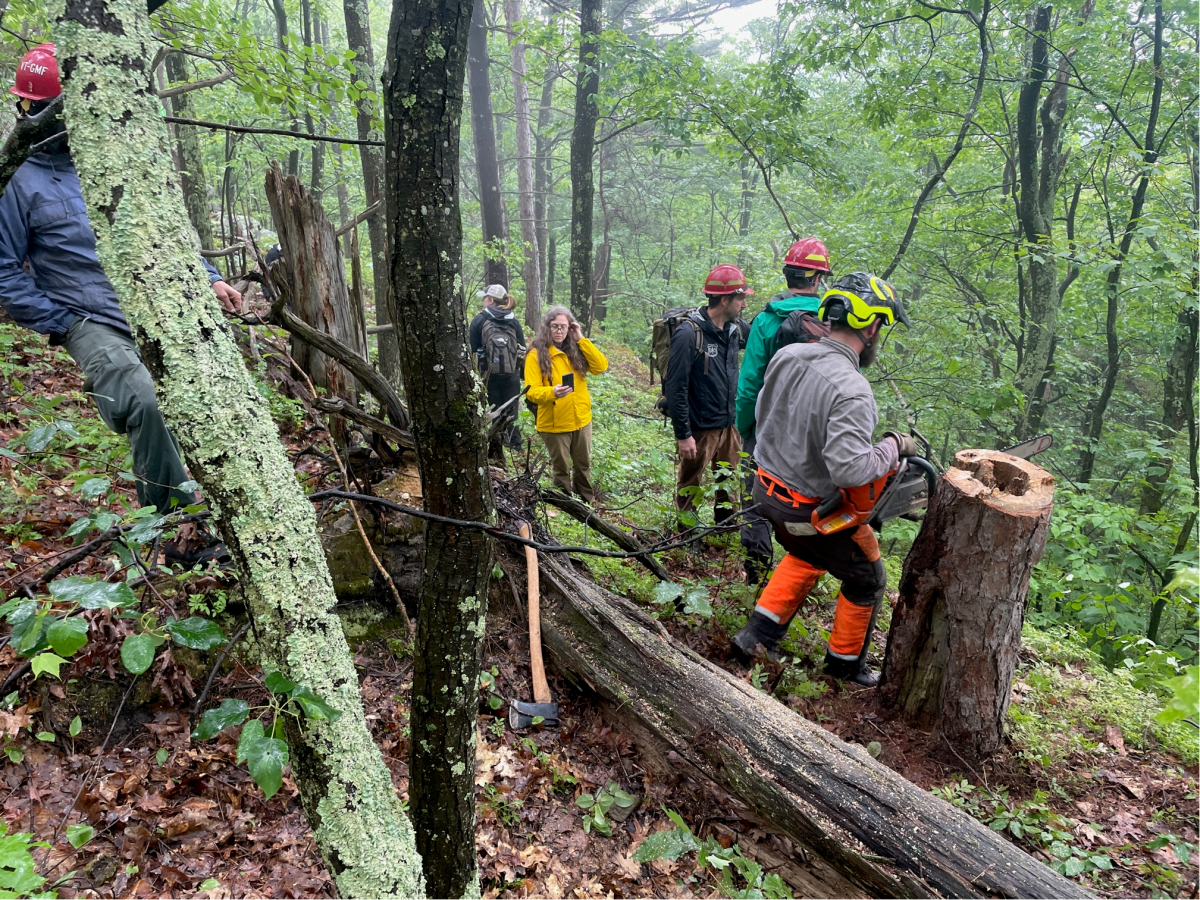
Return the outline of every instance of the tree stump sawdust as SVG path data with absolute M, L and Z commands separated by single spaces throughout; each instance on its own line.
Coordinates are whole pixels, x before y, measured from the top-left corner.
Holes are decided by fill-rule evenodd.
M 936 726 L 958 752 L 980 758 L 994 752 L 1002 743 L 1031 572 L 1044 551 L 1053 503 L 1054 477 L 1039 466 L 998 451 L 962 450 L 942 478 L 905 564 L 888 640 L 880 694 L 883 702 L 920 727 Z

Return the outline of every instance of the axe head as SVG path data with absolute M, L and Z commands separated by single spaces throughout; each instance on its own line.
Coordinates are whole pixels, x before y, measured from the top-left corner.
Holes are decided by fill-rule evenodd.
M 518 731 L 523 731 L 534 725 L 534 717 L 541 717 L 543 725 L 551 727 L 558 725 L 558 707 L 556 703 L 528 703 L 516 700 L 510 700 L 508 720 L 511 728 Z

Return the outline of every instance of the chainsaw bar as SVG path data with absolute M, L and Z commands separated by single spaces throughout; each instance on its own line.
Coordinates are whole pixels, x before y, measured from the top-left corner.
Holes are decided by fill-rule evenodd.
M 1049 449 L 1053 446 L 1053 438 L 1051 434 L 1047 433 L 1038 436 L 1005 448 L 1000 451 L 1021 459 L 1029 459 L 1035 455 Z

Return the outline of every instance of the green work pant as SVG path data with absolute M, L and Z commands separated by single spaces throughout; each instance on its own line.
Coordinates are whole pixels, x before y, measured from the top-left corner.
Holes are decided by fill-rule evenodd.
M 163 513 L 170 512 L 172 499 L 182 506 L 196 502 L 195 494 L 178 490 L 177 486 L 189 480 L 177 443 L 168 430 L 158 405 L 153 381 L 140 356 L 132 337 L 112 327 L 80 317 L 70 326 L 64 345 L 91 382 L 92 397 L 104 422 L 116 433 L 128 435 L 133 455 L 133 473 L 139 477 L 136 486 L 141 506 L 153 506 Z

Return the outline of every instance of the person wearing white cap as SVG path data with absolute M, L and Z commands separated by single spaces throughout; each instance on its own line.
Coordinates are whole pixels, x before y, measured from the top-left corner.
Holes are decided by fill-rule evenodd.
M 493 284 L 476 294 L 483 300 L 484 309 L 474 317 L 469 328 L 470 349 L 476 355 L 481 375 L 486 379 L 488 402 L 492 410 L 503 405 L 521 393 L 525 340 L 522 326 L 512 311 L 516 301 L 502 284 Z M 515 421 L 506 434 L 506 442 L 515 449 L 521 448 L 521 434 L 515 423 L 518 410 L 515 404 L 511 404 L 505 411 Z

